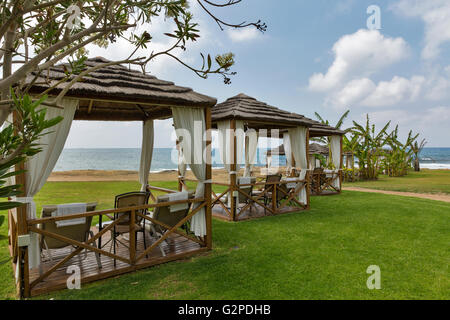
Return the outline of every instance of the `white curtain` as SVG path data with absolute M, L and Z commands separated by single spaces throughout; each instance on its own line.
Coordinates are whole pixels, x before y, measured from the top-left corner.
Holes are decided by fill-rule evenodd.
M 205 183 L 211 183 L 211 181 L 206 181 L 206 163 L 204 155 L 206 148 L 206 142 L 203 138 L 205 130 L 205 118 L 203 108 L 172 107 L 173 120 L 176 131 L 177 137 L 183 151 L 183 159 L 184 163 L 188 164 L 198 181 L 195 198 L 203 198 L 205 195 Z M 206 225 L 205 208 L 203 208 L 191 218 L 191 230 L 196 236 L 203 237 L 207 234 Z M 200 205 L 196 204 L 197 208 Z
M 226 121 L 221 121 L 217 123 L 218 133 L 219 146 L 219 150 L 222 162 L 227 172 L 230 172 L 230 165 L 232 161 L 231 156 L 231 140 L 230 121 L 228 120 Z
M 306 205 L 307 203 L 307 197 L 306 184 L 304 188 L 303 186 L 302 189 L 300 191 L 299 198 L 298 198 L 300 202 Z M 300 173 L 298 178 L 301 180 L 305 180 L 307 172 L 307 170 L 306 169 L 302 169 L 301 171 L 300 169 Z
M 252 170 L 255 163 L 257 153 L 258 141 L 258 134 L 256 130 L 252 129 L 251 129 L 246 132 L 245 143 L 245 171 L 244 176 L 246 177 L 250 177 L 251 175 Z
M 292 159 L 292 153 L 291 142 L 289 133 L 284 133 L 283 136 L 283 145 L 284 147 L 287 164 L 287 168 L 289 171 L 291 170 L 293 166 Z
M 186 163 L 185 163 L 183 155 L 183 151 L 180 143 L 177 143 L 178 157 L 178 170 L 180 175 L 179 177 L 180 179 L 184 179 L 186 175 L 187 167 Z M 185 185 L 183 185 L 182 188 L 183 191 L 187 191 L 187 189 Z
M 226 170 L 231 173 L 230 165 L 234 163 L 234 157 L 232 141 L 234 142 L 233 135 L 236 135 L 236 157 L 237 161 L 236 166 L 236 171 L 239 172 L 243 157 L 244 144 L 245 140 L 244 122 L 240 120 L 236 120 L 236 127 L 235 132 L 232 132 L 231 127 L 231 120 L 219 121 L 217 125 L 218 129 L 219 150 L 221 157 L 223 163 Z
M 244 126 L 244 122 L 240 120 L 235 120 L 236 126 L 235 132 L 232 132 L 231 127 L 231 120 L 225 120 L 217 123 L 218 130 L 219 148 L 221 157 L 224 167 L 230 175 L 231 180 L 231 174 L 235 173 L 237 178 L 240 168 L 240 163 L 242 162 L 245 137 Z M 232 172 L 231 166 L 234 162 L 234 152 L 233 148 L 234 134 L 236 137 L 236 157 L 237 161 L 236 166 L 236 172 Z M 228 200 L 228 206 L 231 207 L 232 195 L 229 191 Z
M 306 137 L 307 129 L 304 127 L 297 127 L 295 128 L 289 129 L 290 143 L 295 162 L 296 162 L 296 167 L 302 169 L 308 169 L 307 166 L 306 142 Z
M 238 120 L 236 120 L 236 129 L 235 133 L 236 137 L 236 160 L 237 158 L 236 169 L 238 173 L 242 164 L 245 164 L 244 153 L 245 138 L 246 136 L 244 129 L 244 121 Z
M 151 166 L 153 150 L 154 142 L 154 124 L 153 120 L 147 120 L 143 122 L 143 126 L 142 143 L 140 164 L 139 175 L 139 180 L 141 184 L 141 191 L 146 191 L 146 187 L 148 183 L 149 173 Z
M 310 155 L 309 158 L 309 168 L 310 170 L 314 170 L 316 166 L 316 159 L 314 155 Z
M 334 166 L 336 170 L 337 173 L 340 168 L 341 168 L 341 137 L 339 136 L 332 136 L 331 139 L 330 147 L 331 151 L 331 159 Z M 333 183 L 333 187 L 337 189 L 341 188 L 340 187 L 340 179 L 336 178 Z
M 306 138 L 307 134 L 307 128 L 303 127 L 297 127 L 295 128 L 289 129 L 290 143 L 295 162 L 296 162 L 296 168 L 300 168 L 300 174 L 299 178 L 302 180 L 305 179 L 308 167 L 307 166 Z M 299 201 L 305 204 L 307 203 L 307 198 L 306 185 L 300 192 Z
M 54 118 L 61 115 L 64 119 L 54 127 L 47 129 L 50 133 L 43 136 L 35 143 L 41 145 L 42 151 L 34 156 L 25 163 L 25 174 L 26 184 L 25 197 L 21 198 L 17 198 L 17 201 L 29 204 L 27 211 L 27 219 L 34 219 L 37 217 L 35 204 L 33 198 L 40 190 L 47 180 L 53 169 L 62 151 L 71 127 L 75 112 L 78 106 L 78 100 L 64 98 L 61 103 L 63 109 L 55 108 L 47 108 L 46 119 Z M 40 253 L 38 235 L 30 232 L 31 242 L 29 248 L 29 268 L 37 268 L 40 264 Z
M 266 160 L 267 164 L 267 167 L 268 169 L 272 167 L 272 157 L 273 157 L 272 155 L 268 155 L 267 158 L 267 162 Z

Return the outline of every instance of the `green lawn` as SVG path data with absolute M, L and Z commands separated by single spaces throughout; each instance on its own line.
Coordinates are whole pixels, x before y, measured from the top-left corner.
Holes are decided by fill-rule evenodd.
M 166 264 L 123 276 L 82 286 L 82 290 L 74 291 L 65 290 L 42 297 L 60 299 L 450 299 L 449 259 L 450 225 L 450 204 L 434 201 L 386 195 L 354 192 L 345 192 L 341 196 L 312 197 L 312 209 L 308 212 L 271 217 L 245 222 L 231 223 L 214 220 L 214 250 L 209 254 L 183 261 Z M 109 208 L 112 204 L 114 194 L 138 188 L 138 184 L 130 182 L 91 182 L 87 183 L 47 183 L 37 198 L 38 204 L 97 200 L 100 208 Z M 0 298 L 14 298 L 14 289 L 11 267 L 3 264 L 0 268 Z M 382 290 L 367 290 L 366 283 L 367 277 L 366 270 L 369 265 L 380 265 Z M 7 256 L 6 225 L 1 228 L 0 249 L 0 261 Z M 162 183 L 158 186 L 175 187 L 170 183 Z
M 344 186 L 355 187 L 361 187 L 375 189 L 397 191 L 421 193 L 439 193 L 450 194 L 450 170 L 425 170 L 427 169 L 417 172 L 410 171 L 407 176 L 401 177 L 394 177 L 382 176 L 376 181 L 367 181 L 351 183 L 345 183 Z

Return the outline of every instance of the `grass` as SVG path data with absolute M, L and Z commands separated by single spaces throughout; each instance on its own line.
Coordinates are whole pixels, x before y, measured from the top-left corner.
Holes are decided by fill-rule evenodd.
M 347 183 L 343 186 L 354 187 L 359 187 L 383 190 L 398 191 L 420 193 L 437 193 L 450 194 L 450 170 L 425 170 L 427 169 L 417 172 L 410 171 L 407 176 L 401 177 L 390 177 L 383 175 L 376 181 L 366 181 L 350 183 Z
M 450 299 L 449 256 L 450 204 L 434 201 L 386 195 L 354 192 L 345 192 L 340 196 L 312 198 L 312 209 L 308 212 L 271 217 L 240 223 L 232 223 L 214 220 L 213 225 L 214 250 L 209 254 L 182 261 L 167 264 L 95 283 L 85 285 L 79 290 L 57 292 L 39 298 L 72 299 Z M 112 206 L 112 195 L 137 188 L 137 183 L 120 182 L 114 183 L 89 182 L 85 183 L 47 183 L 36 199 L 39 204 L 98 200 L 100 209 Z M 0 298 L 14 298 L 14 286 L 10 264 L 0 266 Z M 371 265 L 377 265 L 381 267 L 382 290 L 368 290 L 366 286 L 366 268 Z M 7 239 L 4 235 L 0 239 L 0 261 L 7 256 Z M 1 227 L 1 235 L 7 234 L 5 225 Z M 175 187 L 170 183 L 162 183 L 158 186 Z

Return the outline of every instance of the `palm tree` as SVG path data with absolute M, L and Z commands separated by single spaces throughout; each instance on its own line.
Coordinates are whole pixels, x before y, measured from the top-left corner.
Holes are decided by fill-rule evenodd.
M 414 154 L 415 158 L 414 159 L 414 168 L 416 172 L 419 172 L 420 170 L 419 154 L 423 149 L 427 143 L 427 142 L 424 138 L 419 144 L 417 140 L 414 141 L 410 146 L 411 149 Z
M 327 145 L 329 149 L 329 157 L 328 160 L 330 165 L 331 163 L 331 137 L 316 137 L 311 139 L 311 140 Z M 334 127 L 340 130 L 345 120 L 348 116 L 351 110 L 347 110 L 340 118 Z M 331 126 L 329 121 L 324 119 L 323 118 L 318 112 L 315 112 L 315 115 L 319 122 L 326 125 Z M 345 132 L 347 132 L 351 129 L 346 129 Z
M 340 130 L 345 120 L 348 116 L 351 110 L 347 110 L 340 118 L 334 127 Z M 315 115 L 319 122 L 326 125 L 331 126 L 329 120 L 325 120 L 318 112 L 315 112 Z M 315 138 L 312 138 L 312 140 L 323 143 L 324 144 L 330 144 L 330 138 L 328 137 L 319 137 Z M 351 129 L 346 129 L 343 131 L 347 132 Z

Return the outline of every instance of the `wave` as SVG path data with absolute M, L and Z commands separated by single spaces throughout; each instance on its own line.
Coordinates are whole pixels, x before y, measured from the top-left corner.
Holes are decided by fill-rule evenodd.
M 446 169 L 450 170 L 450 164 L 448 163 L 420 163 L 420 167 L 424 169 L 438 170 L 439 169 Z

